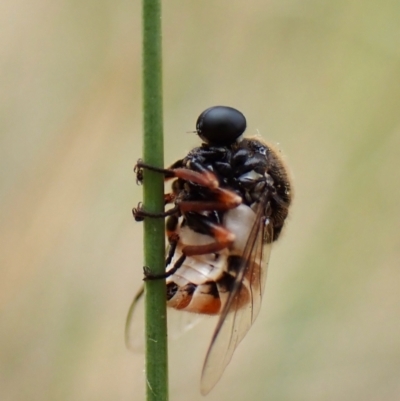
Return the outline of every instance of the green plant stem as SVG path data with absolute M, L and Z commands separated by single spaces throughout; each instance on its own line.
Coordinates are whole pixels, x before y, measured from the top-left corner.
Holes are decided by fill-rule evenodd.
M 159 167 L 163 167 L 162 85 L 161 17 L 161 0 L 142 0 L 143 52 L 143 119 L 144 123 L 143 156 L 145 163 Z M 147 401 L 168 401 L 168 363 L 166 323 L 166 293 L 164 280 L 146 281 L 145 288 L 145 324 L 146 346 L 146 377 Z M 145 265 L 149 267 L 152 273 L 159 274 L 165 272 L 165 242 L 164 219 L 148 218 L 144 220 L 144 251 Z M 145 170 L 143 189 L 144 208 L 150 212 L 162 212 L 164 208 L 164 178 L 161 174 Z

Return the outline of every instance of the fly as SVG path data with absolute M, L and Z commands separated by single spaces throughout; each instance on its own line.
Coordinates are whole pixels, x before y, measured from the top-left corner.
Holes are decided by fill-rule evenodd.
M 260 309 L 272 243 L 279 238 L 287 216 L 292 197 L 292 190 L 288 172 L 279 151 L 259 137 L 243 138 L 247 120 L 241 112 L 231 107 L 216 106 L 207 109 L 198 117 L 195 131 L 203 141 L 202 145 L 194 149 L 167 169 L 156 168 L 139 160 L 135 168 L 138 181 L 143 180 L 143 169 L 158 171 L 167 179 L 174 179 L 171 192 L 165 195 L 165 203 L 174 205 L 167 211 L 157 215 L 146 212 L 140 205 L 133 210 L 136 221 L 140 221 L 147 217 L 166 217 L 166 233 L 169 245 L 167 250 L 165 274 L 155 276 L 145 269 L 145 279 L 166 279 L 168 307 L 197 314 L 218 315 L 219 319 L 210 343 L 202 370 L 201 393 L 206 395 L 217 383 L 231 359 L 234 351 L 256 319 Z M 128 315 L 127 326 L 129 331 L 139 294 L 137 295 Z

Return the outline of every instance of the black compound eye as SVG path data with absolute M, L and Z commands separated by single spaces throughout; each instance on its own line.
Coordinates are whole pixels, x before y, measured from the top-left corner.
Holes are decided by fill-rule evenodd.
M 234 142 L 242 135 L 246 128 L 246 120 L 243 114 L 239 111 L 233 108 L 225 106 L 215 106 L 205 110 L 198 118 L 196 124 L 196 129 L 199 136 L 208 143 L 216 145 L 228 145 Z

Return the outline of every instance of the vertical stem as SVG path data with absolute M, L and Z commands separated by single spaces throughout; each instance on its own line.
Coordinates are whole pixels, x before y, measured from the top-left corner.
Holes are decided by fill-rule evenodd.
M 143 38 L 143 119 L 144 123 L 143 156 L 145 162 L 154 166 L 163 167 L 163 133 L 162 110 L 162 60 L 161 37 L 161 0 L 142 0 Z M 166 293 L 164 280 L 153 280 L 145 283 L 145 312 L 147 401 L 168 401 L 168 370 L 166 324 Z M 159 274 L 165 272 L 165 242 L 164 223 L 163 219 L 147 218 L 144 222 L 144 251 L 145 265 L 149 267 L 152 273 Z M 164 179 L 161 174 L 145 170 L 144 175 L 143 196 L 145 209 L 150 212 L 160 212 L 164 210 Z

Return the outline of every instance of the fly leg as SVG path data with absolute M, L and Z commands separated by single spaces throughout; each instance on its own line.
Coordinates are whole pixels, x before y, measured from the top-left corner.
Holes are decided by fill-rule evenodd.
M 179 206 L 176 205 L 175 207 L 167 211 L 159 213 L 148 212 L 144 210 L 141 202 L 140 201 L 137 207 L 132 209 L 132 213 L 134 217 L 137 222 L 143 221 L 145 217 L 160 218 L 164 218 L 178 213 L 179 211 Z
M 186 259 L 186 255 L 182 254 L 180 258 L 177 260 L 172 269 L 169 270 L 169 271 L 162 274 L 152 274 L 149 269 L 148 267 L 144 266 L 143 270 L 144 272 L 144 281 L 153 280 L 164 279 L 175 273 L 182 265 L 185 259 Z
M 213 199 L 209 201 L 199 200 L 191 200 L 177 201 L 174 207 L 164 212 L 158 213 L 148 212 L 144 210 L 141 202 L 139 202 L 138 206 L 132 209 L 133 216 L 137 222 L 143 221 L 145 217 L 158 218 L 164 218 L 178 213 L 209 211 L 226 211 L 234 208 L 241 204 L 242 198 L 234 192 L 226 189 L 216 188 L 213 195 Z M 174 194 L 165 194 L 165 204 L 171 203 L 175 198 Z
M 210 221 L 207 217 L 197 213 L 193 213 L 188 216 L 187 215 L 188 225 L 196 231 L 198 232 L 212 237 L 214 241 L 207 244 L 197 245 L 181 244 L 181 250 L 182 254 L 171 269 L 162 274 L 151 274 L 148 269 L 144 270 L 145 280 L 165 279 L 175 273 L 182 265 L 188 256 L 204 255 L 207 254 L 217 253 L 226 248 L 229 248 L 235 240 L 235 235 L 221 225 Z M 178 240 L 177 238 L 176 243 L 177 245 Z
M 204 187 L 213 188 L 217 188 L 219 184 L 217 179 L 215 175 L 210 171 L 206 170 L 200 172 L 196 171 L 183 167 L 178 167 L 181 165 L 180 161 L 174 163 L 171 167 L 166 169 L 153 166 L 145 163 L 140 159 L 139 159 L 134 169 L 137 178 L 137 182 L 140 183 L 143 181 L 143 170 L 147 169 L 151 171 L 158 172 L 164 175 L 166 180 L 173 178 L 180 178 L 187 181 L 200 185 Z
M 175 253 L 177 245 L 179 241 L 179 236 L 177 231 L 179 222 L 179 219 L 177 215 L 169 216 L 166 222 L 166 230 L 169 246 L 165 262 L 165 267 L 167 267 L 171 262 Z M 161 279 L 165 278 L 174 273 L 183 263 L 187 255 L 182 255 L 175 263 L 172 269 L 165 273 L 156 275 L 151 273 L 149 267 L 145 266 L 143 267 L 144 275 L 144 281 L 148 280 Z
M 183 213 L 192 212 L 215 211 L 225 211 L 236 208 L 238 206 L 242 203 L 242 198 L 237 194 L 233 191 L 225 189 L 219 187 L 212 190 L 212 196 L 210 196 L 210 200 L 185 200 L 177 202 L 177 206 L 179 206 L 179 210 Z

